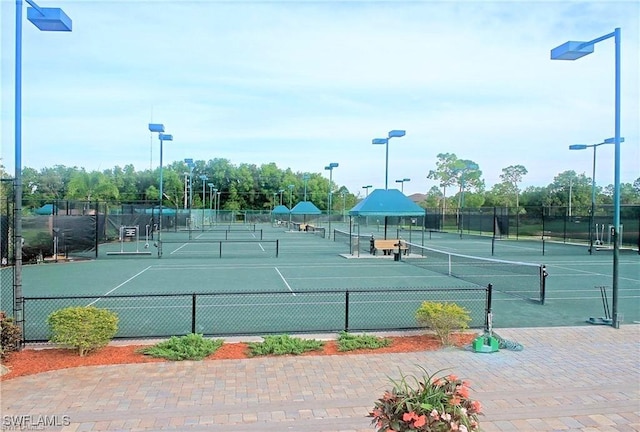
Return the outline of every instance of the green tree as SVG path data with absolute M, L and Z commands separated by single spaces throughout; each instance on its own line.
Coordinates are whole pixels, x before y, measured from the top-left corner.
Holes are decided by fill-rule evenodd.
M 68 191 L 68 198 L 73 199 L 92 201 L 105 201 L 116 200 L 119 195 L 118 189 L 114 182 L 104 174 L 96 171 L 87 172 L 83 169 L 73 174 L 69 182 Z
M 519 205 L 519 189 L 518 185 L 522 180 L 522 179 L 528 172 L 526 168 L 522 165 L 512 165 L 502 169 L 502 173 L 500 177 L 502 181 L 505 185 L 509 185 L 511 189 L 510 191 L 505 187 L 501 189 L 506 193 L 512 192 L 515 196 L 515 206 L 518 207 Z

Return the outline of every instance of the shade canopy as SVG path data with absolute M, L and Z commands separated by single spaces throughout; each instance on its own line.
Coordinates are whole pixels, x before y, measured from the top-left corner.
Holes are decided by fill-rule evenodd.
M 295 205 L 291 210 L 291 215 L 319 215 L 322 213 L 313 203 L 306 201 L 302 201 Z
M 287 206 L 282 205 L 278 205 L 272 210 L 272 214 L 277 215 L 283 215 L 291 213 Z
M 349 215 L 354 216 L 421 216 L 425 214 L 425 210 L 412 201 L 397 189 L 391 189 L 387 190 L 381 189 L 377 189 L 369 194 L 369 196 L 359 203 L 349 211 Z

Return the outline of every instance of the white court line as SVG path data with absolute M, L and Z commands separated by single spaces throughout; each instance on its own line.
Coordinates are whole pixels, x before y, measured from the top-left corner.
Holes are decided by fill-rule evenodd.
M 287 287 L 292 293 L 295 297 L 296 295 L 292 289 L 283 276 L 277 267 L 274 267 L 274 268 L 281 278 Z
M 104 296 L 106 296 L 124 285 L 143 273 L 151 268 L 153 266 L 149 266 L 144 269 L 130 278 L 120 284 L 103 295 Z M 86 306 L 90 306 L 100 300 L 99 298 L 91 302 Z
M 572 271 L 583 273 L 584 274 L 569 274 L 569 276 L 583 276 L 594 275 L 607 277 L 611 277 L 611 275 L 597 272 L 592 272 L 584 270 L 569 268 L 563 266 L 551 265 L 552 267 Z M 636 282 L 640 281 L 640 279 L 629 278 L 625 277 L 619 276 L 619 279 L 624 280 L 632 281 Z M 549 266 L 547 266 L 548 270 Z
M 170 255 L 173 254 L 183 248 L 187 246 L 189 244 L 187 243 L 184 244 L 176 249 L 170 253 Z
M 261 244 L 262 243 L 258 243 L 259 246 L 264 253 L 265 251 L 265 250 Z

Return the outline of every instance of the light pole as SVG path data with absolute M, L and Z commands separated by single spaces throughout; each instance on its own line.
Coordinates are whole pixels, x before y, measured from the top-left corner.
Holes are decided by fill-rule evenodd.
M 24 331 L 22 279 L 22 221 L 21 217 L 22 211 L 22 15 L 23 4 L 22 0 L 16 0 L 15 39 L 15 71 L 14 140 L 15 173 L 14 184 L 14 213 L 13 217 L 14 227 L 13 235 L 14 245 L 13 304 L 13 314 L 17 325 Z M 32 0 L 26 0 L 32 7 L 27 9 L 27 19 L 41 31 L 72 31 L 72 20 L 59 8 L 41 8 Z
M 596 151 L 598 146 L 606 144 L 613 144 L 615 139 L 613 138 L 609 138 L 600 143 L 588 145 L 584 144 L 578 144 L 570 145 L 569 148 L 571 150 L 584 150 L 588 148 L 593 148 L 592 180 L 591 208 L 590 215 L 589 237 L 590 241 L 589 253 L 592 254 L 593 252 L 593 233 L 595 218 L 596 184 L 595 180 L 596 170 Z M 624 138 L 620 137 L 620 143 L 624 142 Z
M 159 211 L 158 234 L 158 257 L 162 257 L 162 246 L 161 242 L 162 222 L 162 217 L 163 185 L 163 141 L 173 141 L 173 136 L 169 134 L 164 134 L 165 129 L 163 124 L 149 124 L 148 127 L 150 132 L 157 132 L 160 143 L 160 163 L 159 196 Z
M 199 178 L 201 179 L 202 183 L 202 221 L 201 223 L 202 227 L 202 231 L 204 231 L 205 208 L 206 198 L 206 194 L 205 190 L 206 182 L 209 178 L 205 175 L 200 175 Z
M 272 210 L 275 209 L 276 205 L 276 197 L 278 194 L 277 192 L 273 192 L 273 199 L 272 204 L 273 202 L 273 206 Z
M 327 237 L 331 240 L 331 224 L 332 202 L 332 173 L 333 169 L 338 167 L 339 163 L 332 162 L 323 169 L 329 170 L 330 174 L 329 190 L 328 197 L 328 226 L 329 232 Z
M 217 221 L 218 215 L 220 208 L 221 195 L 221 191 L 217 191 L 216 194 L 217 198 L 217 202 L 216 204 L 217 208 L 215 217 L 216 223 Z
M 289 184 L 288 186 L 289 192 L 289 210 L 293 209 L 292 208 L 292 193 L 294 186 L 293 184 Z M 290 210 L 289 215 L 289 229 L 291 229 L 292 215 Z
M 401 179 L 395 180 L 396 183 L 401 183 L 401 192 L 404 193 L 403 189 L 404 185 L 404 182 L 408 182 L 411 180 L 408 178 L 405 178 Z
M 278 192 L 280 195 L 280 205 L 284 204 L 283 203 L 283 195 L 284 189 L 280 189 Z
M 187 198 L 188 194 L 187 187 L 188 189 L 187 183 L 189 172 L 183 172 L 184 178 L 184 209 L 187 209 Z
M 343 222 L 343 224 L 346 220 L 346 195 L 344 191 L 340 193 L 343 200 L 342 218 Z
M 187 165 L 189 169 L 189 207 L 191 210 L 193 204 L 192 181 L 193 171 L 195 167 L 195 165 L 192 158 L 187 158 L 183 160 Z
M 575 60 L 594 52 L 594 45 L 600 42 L 613 37 L 615 42 L 615 91 L 614 114 L 614 143 L 615 147 L 614 178 L 614 215 L 612 240 L 614 244 L 613 249 L 612 305 L 612 324 L 613 328 L 619 328 L 618 306 L 619 272 L 619 241 L 618 237 L 620 232 L 620 148 L 621 128 L 620 124 L 621 112 L 621 28 L 616 28 L 612 32 L 587 42 L 577 41 L 569 41 L 551 50 L 551 60 Z
M 366 197 L 368 197 L 369 189 L 373 187 L 372 185 L 366 185 L 361 187 L 366 190 Z
M 304 186 L 304 200 L 306 203 L 307 199 L 307 183 L 310 177 L 309 174 L 305 173 L 303 176 Z
M 214 209 L 213 208 L 213 188 L 216 186 L 212 183 L 208 183 L 208 185 L 210 189 L 210 210 Z
M 406 135 L 406 131 L 402 130 L 393 130 L 388 133 L 388 138 L 376 138 L 372 140 L 372 144 L 376 145 L 380 145 L 384 144 L 386 146 L 385 169 L 385 190 L 388 190 L 388 153 L 389 155 L 388 149 L 389 139 L 396 137 L 402 137 Z

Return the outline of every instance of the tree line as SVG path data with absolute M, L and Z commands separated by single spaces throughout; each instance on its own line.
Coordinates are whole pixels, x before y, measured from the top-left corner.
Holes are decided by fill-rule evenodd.
M 163 205 L 179 208 L 210 208 L 217 200 L 220 210 L 269 210 L 282 203 L 288 207 L 306 199 L 323 211 L 327 211 L 329 190 L 333 193 L 332 206 L 334 211 L 352 208 L 362 197 L 362 190 L 349 191 L 347 187 L 329 183 L 329 179 L 319 173 L 294 172 L 290 168 L 282 169 L 273 163 L 259 165 L 244 163 L 235 166 L 228 159 L 196 160 L 190 166 L 179 160 L 163 167 Z M 478 164 L 473 161 L 459 158 L 454 153 L 442 153 L 437 155 L 434 168 L 425 173 L 427 178 L 438 182 L 438 186 L 433 186 L 418 203 L 422 207 L 443 209 L 484 207 L 518 207 L 561 206 L 584 210 L 590 208 L 592 196 L 592 179 L 572 170 L 561 172 L 546 186 L 530 186 L 521 190 L 520 185 L 529 171 L 522 165 L 513 165 L 502 168 L 501 181 L 487 190 Z M 22 174 L 24 208 L 37 208 L 57 200 L 96 201 L 111 203 L 127 203 L 141 201 L 158 202 L 160 169 L 136 171 L 133 165 L 97 171 L 87 171 L 83 168 L 56 165 L 38 170 L 25 167 Z M 632 183 L 621 183 L 621 204 L 640 204 L 640 177 Z M 606 186 L 595 185 L 595 205 L 613 204 L 613 185 Z M 11 177 L 0 166 L 0 176 L 6 179 Z

